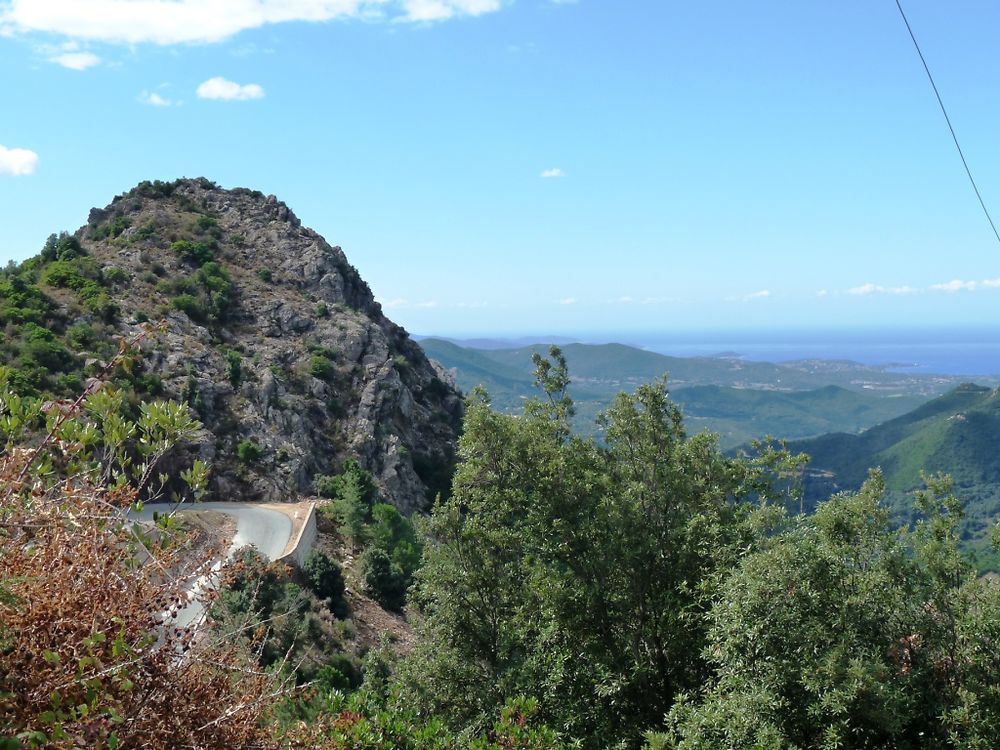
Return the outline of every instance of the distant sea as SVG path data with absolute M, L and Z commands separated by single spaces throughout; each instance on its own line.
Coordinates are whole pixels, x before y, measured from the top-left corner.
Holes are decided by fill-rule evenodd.
M 606 335 L 581 337 L 585 341 L 617 341 L 671 356 L 718 356 L 737 357 L 755 361 L 781 362 L 805 359 L 849 360 L 898 372 L 968 376 L 1000 375 L 1000 327 L 995 328 L 863 330 L 815 331 L 722 331 L 651 333 L 623 333 L 614 338 Z

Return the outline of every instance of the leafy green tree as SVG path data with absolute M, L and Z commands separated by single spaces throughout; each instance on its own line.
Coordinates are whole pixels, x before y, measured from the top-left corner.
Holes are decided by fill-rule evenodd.
M 986 748 L 1000 745 L 1000 696 L 996 679 L 1000 671 L 1000 590 L 994 581 L 977 579 L 959 552 L 956 530 L 962 512 L 946 481 L 932 478 L 916 502 L 924 518 L 912 532 L 894 528 L 882 500 L 886 487 L 876 472 L 858 494 L 837 496 L 818 507 L 816 515 L 799 517 L 760 550 L 745 557 L 723 582 L 710 617 L 712 624 L 706 649 L 714 673 L 705 690 L 685 696 L 672 710 L 669 746 L 685 750 L 735 748 Z
M 303 568 L 306 579 L 315 594 L 321 599 L 329 601 L 332 611 L 339 614 L 345 614 L 346 607 L 343 599 L 346 587 L 342 571 L 339 564 L 320 551 L 314 550 L 307 555 Z
M 330 507 L 340 526 L 351 541 L 355 550 L 360 549 L 364 542 L 366 526 L 371 516 L 372 507 L 377 497 L 377 489 L 370 474 L 361 467 L 354 458 L 345 460 L 342 472 L 334 476 L 317 476 L 314 480 L 314 490 L 321 496 L 333 501 Z
M 405 604 L 407 585 L 407 577 L 401 567 L 393 561 L 386 550 L 378 546 L 373 546 L 366 549 L 360 557 L 360 572 L 366 590 L 384 608 L 399 612 Z
M 491 712 L 491 724 L 475 736 L 450 732 L 438 718 L 424 716 L 392 695 L 388 703 L 364 690 L 348 695 L 334 689 L 309 701 L 289 701 L 280 715 L 281 723 L 290 728 L 286 736 L 294 747 L 321 748 L 325 750 L 511 750 L 568 750 L 572 746 L 565 743 L 557 732 L 541 723 L 537 702 L 529 699 L 516 699 Z
M 686 436 L 678 409 L 668 401 L 664 382 L 639 388 L 634 395 L 620 395 L 603 420 L 605 444 L 573 436 L 569 427 L 574 408 L 565 391 L 570 379 L 560 350 L 553 348 L 550 360 L 537 360 L 536 378 L 545 396 L 527 405 L 524 418 L 494 413 L 483 393 L 474 393 L 468 404 L 453 497 L 437 506 L 426 525 L 424 561 L 413 594 L 422 614 L 419 645 L 401 667 L 406 692 L 422 709 L 442 716 L 455 726 L 483 727 L 493 707 L 520 694 L 537 698 L 543 718 L 594 748 L 637 739 L 643 729 L 659 725 L 678 694 L 697 688 L 709 673 L 704 651 L 713 583 L 757 539 L 772 510 L 755 510 L 757 501 L 769 497 L 767 477 L 789 459 L 776 451 L 762 463 L 722 456 L 712 436 Z

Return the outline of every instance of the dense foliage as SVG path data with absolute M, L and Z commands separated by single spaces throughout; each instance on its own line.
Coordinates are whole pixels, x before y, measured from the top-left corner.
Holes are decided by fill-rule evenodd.
M 529 402 L 522 417 L 496 413 L 483 392 L 470 398 L 453 492 L 416 524 L 380 500 L 371 476 L 354 461 L 314 485 L 357 558 L 357 572 L 373 599 L 416 620 L 416 644 L 398 659 L 380 647 L 360 661 L 340 643 L 346 581 L 337 560 L 315 551 L 298 573 L 268 565 L 250 549 L 229 565 L 203 636 L 171 623 L 193 580 L 206 574 L 217 549 L 192 554 L 191 538 L 168 519 L 152 532 L 127 523 L 123 511 L 141 498 L 174 492 L 177 484 L 157 467 L 199 427 L 184 404 L 135 404 L 107 383 L 133 355 L 126 342 L 73 402 L 19 396 L 11 387 L 16 371 L 0 370 L 0 738 L 25 747 L 312 747 L 339 750 L 560 750 L 567 747 L 708 750 L 994 748 L 1000 746 L 1000 585 L 977 575 L 961 551 L 962 509 L 945 477 L 932 476 L 914 499 L 913 524 L 900 529 L 891 518 L 883 477 L 875 472 L 859 492 L 835 495 L 807 515 L 795 515 L 802 458 L 764 445 L 754 457 L 724 455 L 711 435 L 688 436 L 662 381 L 619 396 L 601 420 L 602 441 L 574 436 L 567 366 L 558 349 L 534 362 L 543 397 Z M 21 336 L 44 342 L 45 300 L 26 287 L 16 309 L 40 311 L 18 323 Z M 176 474 L 196 497 L 205 489 L 206 466 L 198 463 Z M 260 448 L 247 440 L 243 460 L 260 460 Z
M 978 570 L 1000 572 L 1000 558 L 990 544 L 990 528 L 1000 513 L 1000 468 L 996 448 L 1000 438 L 1000 392 L 990 388 L 965 384 L 907 414 L 874 427 L 858 435 L 830 435 L 794 443 L 796 448 L 810 454 L 816 471 L 809 475 L 805 484 L 807 508 L 826 498 L 835 488 L 857 490 L 865 480 L 870 466 L 883 467 L 886 490 L 886 500 L 897 522 L 913 523 L 921 513 L 911 498 L 911 492 L 922 485 L 922 472 L 943 472 L 952 477 L 956 493 L 961 497 L 965 513 L 958 529 L 963 545 L 973 556 Z
M 336 597 L 329 607 L 343 610 L 343 578 L 337 579 L 339 570 L 331 560 L 322 566 L 322 558 L 315 552 L 301 585 L 293 579 L 286 566 L 269 564 L 253 548 L 241 549 L 229 566 L 227 579 L 210 611 L 218 638 L 243 640 L 249 653 L 254 652 L 259 666 L 274 671 L 284 671 L 300 683 L 315 681 L 326 688 L 353 689 L 360 685 L 360 671 L 354 659 L 347 653 L 337 628 L 322 600 Z
M 207 574 L 215 553 L 191 555 L 189 537 L 166 527 L 147 533 L 127 520 L 126 512 L 151 485 L 158 485 L 156 468 L 178 442 L 189 440 L 198 426 L 183 407 L 164 403 L 144 406 L 139 421 L 132 421 L 124 414 L 124 401 L 99 381 L 75 402 L 47 403 L 18 396 L 0 379 L 0 636 L 0 735 L 6 747 L 133 747 L 166 748 L 190 746 L 218 748 L 274 745 L 261 714 L 273 700 L 274 679 L 249 665 L 244 651 L 231 642 L 201 643 L 191 628 L 174 626 L 177 609 L 188 600 L 191 583 Z M 205 487 L 205 467 L 199 465 L 180 473 L 195 496 Z
M 387 610 L 400 611 L 405 606 L 407 592 L 421 560 L 421 547 L 413 523 L 393 506 L 379 501 L 378 494 L 371 476 L 354 459 L 349 459 L 338 476 L 318 476 L 314 482 L 315 492 L 331 501 L 319 511 L 334 519 L 356 553 L 360 552 L 360 572 L 366 591 Z
M 781 451 L 766 450 L 756 459 L 724 457 L 709 436 L 687 437 L 661 382 L 619 397 L 604 419 L 604 444 L 571 436 L 565 364 L 556 350 L 554 360 L 536 362 L 547 400 L 530 404 L 523 419 L 496 414 L 481 395 L 470 403 L 453 497 L 436 507 L 427 527 L 425 554 L 414 595 L 422 614 L 419 644 L 400 669 L 404 694 L 424 711 L 440 717 L 454 729 L 475 731 L 488 725 L 491 708 L 519 695 L 537 699 L 540 718 L 590 747 L 635 746 L 690 748 L 988 748 L 1000 743 L 1000 589 L 993 580 L 977 579 L 958 549 L 961 507 L 937 478 L 916 498 L 919 523 L 913 530 L 897 529 L 881 503 L 884 487 L 877 475 L 859 494 L 836 496 L 812 516 L 790 517 L 785 506 L 799 507 L 787 494 L 801 461 Z

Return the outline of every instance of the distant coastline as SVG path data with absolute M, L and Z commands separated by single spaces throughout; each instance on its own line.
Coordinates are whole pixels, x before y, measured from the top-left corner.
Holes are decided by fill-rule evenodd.
M 897 372 L 977 377 L 1000 376 L 1000 327 L 912 328 L 889 329 L 767 330 L 723 330 L 587 332 L 540 335 L 519 334 L 442 336 L 463 346 L 485 349 L 512 348 L 535 343 L 622 343 L 666 355 L 685 357 L 723 357 L 765 362 L 784 362 L 809 359 L 848 360 Z

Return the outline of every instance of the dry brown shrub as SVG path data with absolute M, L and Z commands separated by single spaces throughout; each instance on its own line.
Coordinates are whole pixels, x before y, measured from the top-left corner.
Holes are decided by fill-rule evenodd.
M 46 405 L 45 412 L 56 411 L 47 433 L 30 445 L 0 444 L 0 740 L 17 737 L 22 747 L 71 748 L 263 748 L 279 746 L 266 722 L 270 710 L 286 691 L 286 684 L 261 671 L 239 637 L 208 637 L 206 626 L 176 627 L 176 608 L 188 600 L 193 581 L 211 572 L 212 565 L 225 556 L 221 544 L 193 548 L 188 534 L 143 528 L 129 521 L 125 512 L 137 499 L 137 490 L 129 484 L 112 488 L 107 467 L 73 473 L 63 471 L 78 449 L 56 436 L 69 420 L 81 419 L 86 398 L 101 389 L 98 378 L 77 401 Z M 118 357 L 102 367 L 102 376 L 113 371 L 149 331 L 122 343 Z M 199 596 L 207 608 L 211 592 Z
M 262 718 L 282 690 L 270 675 L 262 673 L 232 640 L 198 638 L 191 628 L 172 628 L 169 610 L 185 599 L 189 582 L 207 571 L 211 556 L 190 562 L 172 534 L 143 540 L 121 511 L 134 499 L 130 490 L 108 493 L 80 478 L 26 491 L 19 481 L 24 461 L 16 455 L 0 457 L 0 581 L 5 589 L 0 604 L 0 722 L 2 735 L 21 735 L 23 744 L 58 748 L 93 747 L 149 748 L 252 748 L 275 746 Z

